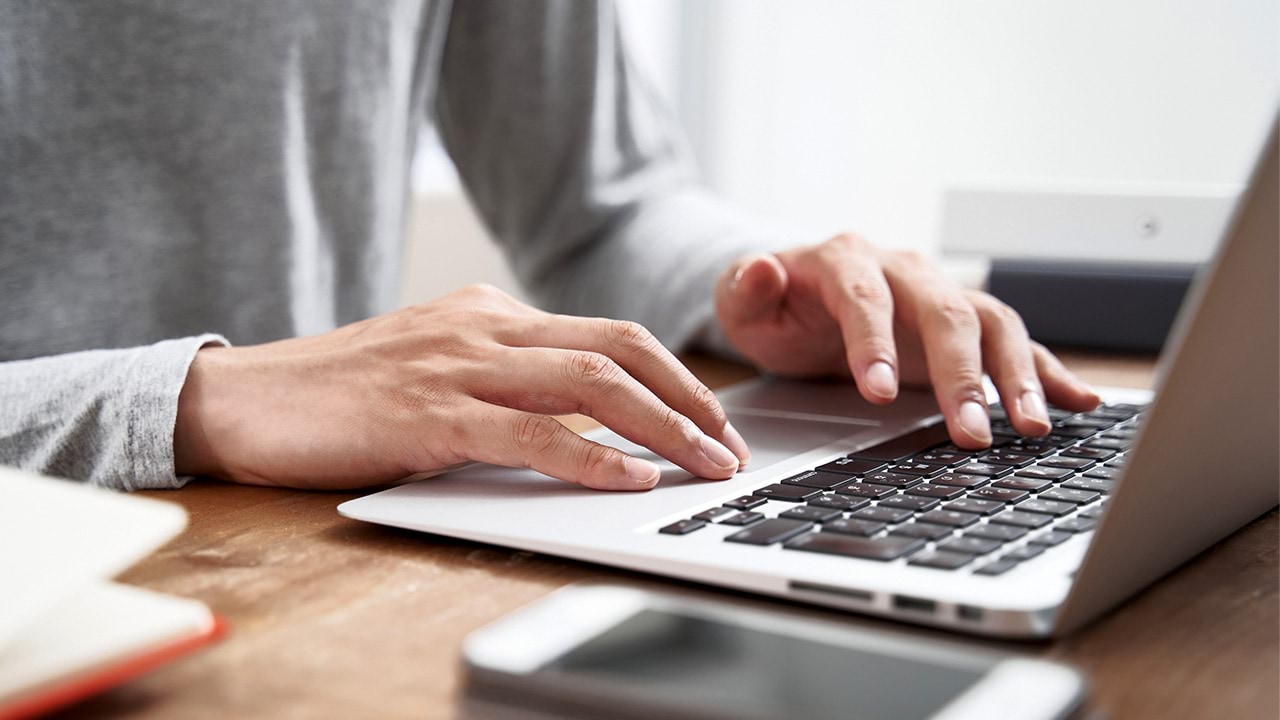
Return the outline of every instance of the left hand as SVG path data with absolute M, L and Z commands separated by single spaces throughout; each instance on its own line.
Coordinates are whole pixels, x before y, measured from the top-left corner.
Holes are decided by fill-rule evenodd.
M 1100 397 L 1071 373 L 1044 347 L 1030 340 L 1020 317 L 1008 306 L 988 294 L 959 287 L 917 252 L 881 250 L 855 235 L 841 235 L 818 245 L 742 258 L 723 273 L 716 287 L 716 311 L 727 337 L 740 352 L 762 369 L 783 376 L 852 376 L 865 400 L 882 405 L 894 401 L 900 385 L 931 385 L 955 444 L 973 450 L 990 445 L 992 437 L 982 380 L 984 370 L 991 375 L 1013 427 L 1026 436 L 1042 436 L 1051 430 L 1045 401 L 1075 412 L 1096 408 Z

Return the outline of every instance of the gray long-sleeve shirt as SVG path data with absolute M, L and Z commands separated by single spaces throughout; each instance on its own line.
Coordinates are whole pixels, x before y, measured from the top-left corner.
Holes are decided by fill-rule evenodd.
M 323 330 L 393 309 L 398 287 L 409 165 L 421 124 L 435 122 L 477 208 L 534 299 L 553 311 L 637 319 L 671 347 L 683 347 L 712 328 L 712 280 L 736 255 L 784 242 L 738 217 L 698 187 L 673 126 L 627 62 L 612 5 L 582 2 L 478 0 L 222 0 L 13 0 L 0 8 L 0 463 L 119 488 L 176 487 L 172 444 L 178 394 L 195 351 L 209 342 L 255 343 Z

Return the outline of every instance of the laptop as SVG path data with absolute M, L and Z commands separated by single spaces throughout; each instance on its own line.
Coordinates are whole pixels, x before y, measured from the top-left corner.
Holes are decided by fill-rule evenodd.
M 1072 632 L 1278 504 L 1280 425 L 1278 418 L 1280 213 L 1276 127 L 1274 122 L 1251 182 L 1213 261 L 1190 293 L 1162 358 L 1156 392 L 1104 387 L 1102 407 L 1082 415 L 1053 410 L 1053 432 L 1045 438 L 1019 438 L 993 403 L 994 447 L 975 453 L 950 445 L 935 404 L 927 393 L 905 393 L 891 407 L 871 407 L 848 385 L 755 379 L 718 394 L 732 421 L 753 448 L 753 463 L 726 482 L 697 479 L 602 427 L 587 436 L 662 464 L 662 482 L 648 493 L 602 493 L 557 481 L 530 470 L 476 465 L 341 504 L 340 513 L 358 520 L 560 556 L 835 608 L 979 634 L 1008 637 L 1041 637 Z

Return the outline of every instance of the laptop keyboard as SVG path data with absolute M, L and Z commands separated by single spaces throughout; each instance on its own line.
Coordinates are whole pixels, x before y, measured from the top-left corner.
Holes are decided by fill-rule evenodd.
M 905 559 L 909 565 L 946 571 L 970 569 L 977 575 L 998 576 L 1079 534 L 1092 532 L 1117 482 L 1142 420 L 1143 405 L 1109 403 L 1092 412 L 1077 414 L 1051 407 L 1052 433 L 1042 438 L 1021 438 L 998 405 L 992 407 L 993 446 L 980 451 L 962 450 L 949 442 L 943 424 L 925 428 L 821 465 L 661 528 L 658 533 L 682 537 L 716 524 L 736 529 L 723 539 L 728 542 L 881 561 Z

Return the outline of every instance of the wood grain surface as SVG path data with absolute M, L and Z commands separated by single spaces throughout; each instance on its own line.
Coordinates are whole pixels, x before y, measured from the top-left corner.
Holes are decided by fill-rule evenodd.
M 179 538 L 123 575 L 123 581 L 204 601 L 230 623 L 230 635 L 218 645 L 63 712 L 66 718 L 453 718 L 460 679 L 458 648 L 467 633 L 568 583 L 583 580 L 641 583 L 690 590 L 689 586 L 594 565 L 360 523 L 338 516 L 334 506 L 358 494 L 304 492 L 197 482 L 180 491 L 147 493 L 185 506 L 191 525 Z M 735 593 L 716 591 L 719 596 L 846 623 L 1047 656 L 1077 664 L 1092 678 L 1092 706 L 1114 719 L 1221 718 L 1273 720 L 1280 716 L 1280 583 L 1277 572 L 1277 515 L 1273 510 L 1079 634 L 1050 643 L 1006 643 L 975 639 L 786 603 L 754 600 Z M 1146 387 L 1152 380 L 1151 359 L 1065 353 L 1067 364 L 1096 384 Z M 689 358 L 689 365 L 713 387 L 752 375 L 751 370 L 706 358 Z

